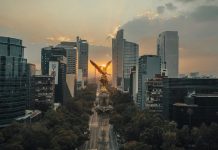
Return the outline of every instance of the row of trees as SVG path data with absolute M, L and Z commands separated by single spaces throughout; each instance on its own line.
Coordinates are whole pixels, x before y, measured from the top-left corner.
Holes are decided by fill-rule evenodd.
M 86 89 L 79 92 L 75 98 L 68 98 L 67 105 L 56 110 L 56 111 L 52 110 L 48 110 L 40 121 L 32 124 L 14 123 L 10 126 L 5 128 L 0 131 L 0 149 L 3 150 L 69 150 L 77 148 L 84 144 L 85 141 L 88 140 L 89 136 L 88 124 L 92 106 L 95 99 L 96 86 L 90 85 Z
M 169 122 L 165 120 L 160 116 L 143 111 L 138 110 L 128 94 L 123 94 L 115 90 L 112 90 L 111 99 L 113 102 L 114 110 L 111 115 L 110 123 L 114 125 L 114 128 L 119 140 L 121 147 L 120 149 L 127 150 L 180 150 L 188 149 L 205 150 L 218 150 L 218 124 L 211 124 L 209 127 L 203 124 L 200 128 L 195 127 L 191 129 L 188 128 L 188 126 L 184 126 L 182 129 L 178 129 L 175 122 Z

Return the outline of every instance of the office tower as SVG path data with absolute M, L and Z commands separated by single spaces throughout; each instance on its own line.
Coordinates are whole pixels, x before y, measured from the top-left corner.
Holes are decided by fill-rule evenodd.
M 178 32 L 176 31 L 166 31 L 159 34 L 159 36 L 157 42 L 157 55 L 161 57 L 161 70 L 162 70 L 166 69 L 168 73 L 168 77 L 172 78 L 176 78 L 178 77 L 179 59 L 179 39 Z
M 66 50 L 67 64 L 67 74 L 77 74 L 78 70 L 78 64 L 77 59 L 78 61 L 78 56 L 77 43 L 75 42 L 62 42 L 55 47 L 57 48 L 64 48 Z
M 49 60 L 49 75 L 53 76 L 55 81 L 55 101 L 56 103 L 60 103 L 64 105 L 65 105 L 66 99 L 66 93 L 68 92 L 67 88 L 66 79 L 67 59 L 65 56 L 61 55 L 53 55 Z
M 66 80 L 68 91 L 71 93 L 69 93 L 71 97 L 74 97 L 75 95 L 76 80 L 78 73 L 78 55 L 77 42 L 68 42 L 64 41 L 66 42 L 62 42 L 55 47 L 58 48 L 64 48 L 66 50 L 67 62 L 67 71 Z
M 113 38 L 112 41 L 112 84 L 116 89 L 119 86 L 121 86 L 121 82 L 123 77 L 123 58 L 124 48 L 124 44 L 125 40 L 123 38 L 124 31 L 123 30 L 119 30 L 116 35 L 116 38 Z
M 177 103 L 184 103 L 186 98 L 187 97 L 191 97 L 192 95 L 199 94 L 205 94 L 218 93 L 218 79 L 213 79 L 193 78 L 164 78 L 163 81 L 163 95 L 162 99 L 163 105 L 163 114 L 166 119 L 172 120 L 174 115 L 175 115 L 173 112 L 173 105 Z
M 116 38 L 112 39 L 112 59 L 113 75 L 112 80 L 113 86 L 124 91 L 129 91 L 130 83 L 130 77 L 131 69 L 136 66 L 138 59 L 139 52 L 139 48 L 138 44 L 131 42 L 126 41 L 126 39 L 124 39 L 124 29 L 123 31 L 122 29 L 117 32 Z
M 13 120 L 17 118 L 25 115 L 26 102 L 27 98 L 27 85 L 26 87 L 27 79 L 27 74 L 26 67 L 27 61 L 24 57 L 24 48 L 25 48 L 22 44 L 22 40 L 17 39 L 8 37 L 0 37 L 0 126 L 6 126 L 10 124 Z
M 36 73 L 36 66 L 35 64 L 27 63 L 27 80 L 28 94 L 26 107 L 27 109 L 31 109 L 32 107 L 32 101 L 33 103 L 32 97 L 32 93 L 34 89 L 33 84 L 32 86 L 32 81 L 33 77 Z
M 88 42 L 85 40 L 83 40 L 78 37 L 77 36 L 77 40 L 78 56 L 78 69 L 82 69 L 83 77 L 84 81 L 86 81 L 87 83 L 88 77 L 88 67 L 89 47 Z
M 160 57 L 155 55 L 144 55 L 139 58 L 139 63 L 138 80 L 138 92 L 137 103 L 140 108 L 143 109 L 145 108 L 146 90 L 146 82 L 149 78 L 150 79 L 154 78 L 156 74 L 160 74 Z
M 61 48 L 58 48 L 50 46 L 51 47 L 48 47 L 42 48 L 41 53 L 41 67 L 42 75 L 48 75 L 49 73 L 49 62 L 50 58 L 54 55 L 61 55 L 67 57 L 67 53 L 65 49 L 60 47 Z
M 34 75 L 32 78 L 32 83 L 33 89 L 32 91 L 33 107 L 35 109 L 43 110 L 53 106 L 54 102 L 54 92 L 55 88 L 54 77 L 49 75 Z

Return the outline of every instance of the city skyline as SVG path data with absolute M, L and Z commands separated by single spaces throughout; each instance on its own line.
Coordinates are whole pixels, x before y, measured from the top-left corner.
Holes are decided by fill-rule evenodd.
M 80 150 L 176 150 L 208 150 L 218 150 L 218 71 L 217 67 L 218 59 L 218 0 L 82 0 L 1 0 L 0 11 L 0 150 L 7 150 L 21 149 L 26 150 L 69 150 L 73 149 Z
M 131 41 L 138 43 L 140 47 L 140 55 L 147 54 L 156 54 L 156 40 L 159 33 L 169 30 L 179 32 L 180 40 L 179 48 L 180 56 L 180 60 L 179 73 L 185 73 L 198 71 L 205 74 L 211 74 L 218 75 L 218 70 L 215 70 L 218 56 L 216 41 L 218 40 L 218 28 L 216 25 L 218 22 L 217 12 L 218 14 L 218 2 L 215 0 L 180 0 L 144 1 L 140 0 L 135 2 L 124 0 L 118 2 L 114 0 L 108 2 L 96 0 L 92 2 L 74 0 L 74 1 L 35 1 L 29 1 L 23 0 L 19 1 L 9 1 L 3 0 L 0 11 L 0 32 L 2 36 L 7 36 L 22 39 L 25 46 L 27 47 L 25 51 L 25 56 L 28 60 L 28 62 L 36 64 L 39 70 L 40 60 L 40 52 L 41 48 L 51 45 L 56 45 L 63 41 L 74 41 L 77 35 L 86 40 L 90 43 L 90 55 L 89 59 L 94 59 L 101 64 L 111 59 L 111 41 L 110 36 L 114 36 L 119 27 L 125 30 L 125 38 Z M 93 68 L 89 67 L 90 73 L 93 74 Z M 132 7 L 133 5 L 137 7 Z

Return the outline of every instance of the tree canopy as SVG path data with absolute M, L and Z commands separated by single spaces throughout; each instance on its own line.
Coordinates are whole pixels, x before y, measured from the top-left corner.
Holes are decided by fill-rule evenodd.
M 170 122 L 165 120 L 159 115 L 139 110 L 135 105 L 128 94 L 125 94 L 115 90 L 111 90 L 111 99 L 113 103 L 114 109 L 110 117 L 110 123 L 113 124 L 115 132 L 118 137 L 118 141 L 120 146 L 120 149 L 125 150 L 182 150 L 186 149 L 203 150 L 209 149 L 212 150 L 218 150 L 218 124 L 213 123 L 209 126 L 204 125 L 204 124 L 199 127 L 195 127 L 190 130 L 188 126 L 184 126 L 181 130 L 177 128 L 177 124 L 174 122 Z
M 51 109 L 46 111 L 42 119 L 38 122 L 30 124 L 19 123 L 15 122 L 10 126 L 7 127 L 0 130 L 0 144 L 1 150 L 68 150 L 77 148 L 84 144 L 84 143 L 89 137 L 88 122 L 89 124 L 89 117 L 91 114 L 91 108 L 93 107 L 93 103 L 95 99 L 96 86 L 90 84 L 87 88 L 78 92 L 76 97 L 72 98 L 68 97 L 66 106 L 61 107 L 55 111 Z

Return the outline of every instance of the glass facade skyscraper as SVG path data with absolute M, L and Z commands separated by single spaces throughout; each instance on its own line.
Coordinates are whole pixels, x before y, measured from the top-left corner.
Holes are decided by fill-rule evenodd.
M 86 82 L 88 78 L 88 67 L 89 51 L 89 45 L 87 41 L 85 40 L 83 40 L 79 37 L 77 37 L 77 41 L 78 55 L 78 69 L 82 69 L 83 78 Z
M 147 80 L 150 79 L 154 78 L 156 74 L 160 74 L 160 57 L 155 55 L 144 55 L 139 58 L 139 64 L 138 81 L 138 90 L 137 105 L 142 109 L 146 108 L 145 107 L 146 91 L 146 85 L 145 85 Z
M 26 106 L 27 94 L 27 73 L 26 67 L 27 61 L 24 57 L 24 47 L 22 44 L 22 40 L 6 37 L 0 37 L 0 126 L 5 126 L 11 123 L 16 118 L 24 115 Z
M 176 78 L 178 77 L 179 67 L 179 39 L 178 32 L 176 31 L 166 31 L 159 34 L 157 42 L 157 55 L 161 57 L 161 69 L 162 71 L 166 69 L 167 69 L 169 79 L 170 78 Z
M 113 72 L 112 83 L 113 81 L 113 86 L 117 88 L 121 88 L 122 91 L 129 91 L 130 85 L 130 79 L 131 69 L 135 67 L 137 68 L 138 57 L 139 53 L 139 48 L 138 44 L 131 42 L 126 41 L 126 39 L 124 39 L 124 30 L 119 30 L 117 33 L 116 38 L 112 39 L 112 58 Z

